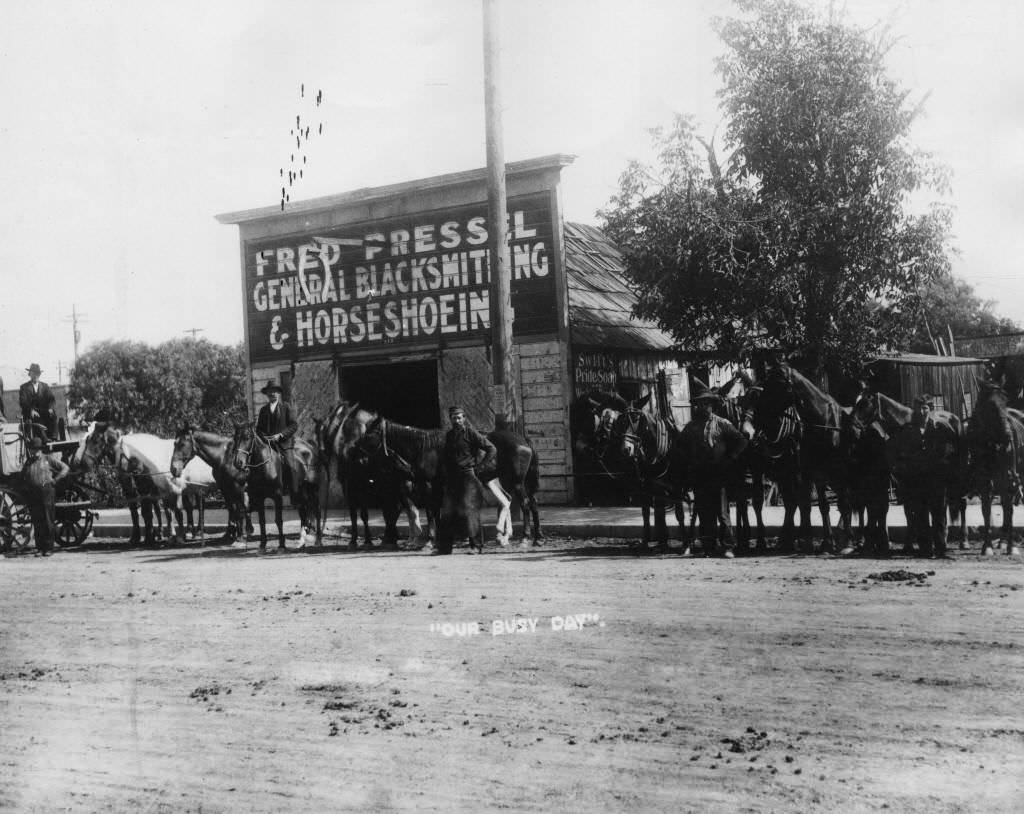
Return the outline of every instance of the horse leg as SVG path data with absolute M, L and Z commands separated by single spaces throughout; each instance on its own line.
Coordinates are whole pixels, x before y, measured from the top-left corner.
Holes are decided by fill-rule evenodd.
M 138 502 L 129 503 L 129 510 L 132 523 L 132 532 L 129 541 L 129 545 L 138 545 L 141 541 L 140 512 Z
M 658 544 L 657 548 L 658 552 L 663 554 L 668 552 L 668 531 L 666 519 L 667 504 L 665 499 L 660 498 L 653 500 L 655 530 L 655 534 Z
M 260 539 L 259 548 L 262 553 L 266 552 L 267 541 L 266 528 L 266 522 L 265 499 L 260 497 L 257 507 L 257 515 L 259 527 L 259 531 Z
M 981 497 L 981 504 L 983 523 L 983 527 L 982 532 L 983 536 L 982 555 L 989 555 L 994 553 L 991 537 L 991 514 L 992 490 L 987 486 L 982 490 Z
M 1002 527 L 1003 535 L 1006 545 L 1006 555 L 1013 555 L 1015 552 L 1015 547 L 1013 535 L 1014 489 L 1012 483 L 1007 483 L 1006 488 L 1001 498 L 1001 507 L 1003 518 Z
M 651 536 L 651 506 L 649 501 L 646 497 L 642 497 L 641 508 L 643 523 L 642 543 L 637 546 L 637 553 L 644 553 L 647 551 Z
M 154 534 L 153 523 L 153 505 L 152 501 L 143 499 L 141 509 L 143 521 L 145 528 L 144 541 L 146 545 L 156 545 L 157 541 Z M 159 507 L 157 507 L 158 518 L 159 523 Z
M 278 550 L 283 552 L 287 550 L 283 528 L 283 495 L 279 493 L 273 496 L 274 516 L 274 520 L 277 527 L 278 535 Z
M 835 554 L 835 549 L 834 537 L 831 524 L 830 511 L 826 486 L 824 480 L 817 480 L 814 485 L 815 493 L 822 525 L 822 540 L 821 553 Z
M 485 483 L 487 488 L 494 496 L 499 503 L 499 509 L 496 524 L 496 538 L 501 546 L 508 546 L 513 533 L 511 514 L 511 503 L 497 477 Z M 523 541 L 525 542 L 525 516 Z
M 764 482 L 763 475 L 755 475 L 753 479 L 753 492 L 751 496 L 751 503 L 753 508 L 755 519 L 757 532 L 755 552 L 763 555 L 767 551 L 766 532 L 763 517 L 764 495 Z

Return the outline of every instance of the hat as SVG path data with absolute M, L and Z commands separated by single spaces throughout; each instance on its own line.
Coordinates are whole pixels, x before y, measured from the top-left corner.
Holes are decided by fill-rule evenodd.
M 35 436 L 29 441 L 29 447 L 30 451 L 42 450 L 45 446 L 42 438 Z
M 448 413 L 449 417 L 453 417 L 457 414 L 465 414 L 465 410 L 460 405 L 454 405 L 449 408 Z
M 102 424 L 110 423 L 111 419 L 109 413 L 106 409 L 100 409 L 95 415 L 93 419 L 94 422 Z
M 26 370 L 29 374 L 41 374 L 42 371 L 38 363 L 33 362 Z
M 694 391 L 691 396 L 691 402 L 704 401 L 710 401 L 719 402 L 721 399 L 719 395 L 711 390 L 705 385 L 698 381 Z
M 923 404 L 929 407 L 929 409 L 934 409 L 934 397 L 929 394 L 919 394 L 914 398 L 913 403 L 916 407 L 917 404 Z
M 262 389 L 260 392 L 267 395 L 275 391 L 283 394 L 283 389 L 274 379 L 270 379 Z

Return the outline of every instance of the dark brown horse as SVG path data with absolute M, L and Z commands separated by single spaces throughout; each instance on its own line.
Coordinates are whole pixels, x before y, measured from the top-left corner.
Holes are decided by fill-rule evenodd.
M 236 427 L 233 439 L 234 447 L 234 467 L 246 473 L 246 490 L 249 500 L 250 510 L 255 505 L 260 529 L 260 553 L 265 552 L 267 541 L 265 500 L 271 500 L 274 507 L 274 518 L 278 533 L 278 551 L 286 550 L 282 519 L 283 498 L 288 491 L 285 485 L 283 455 L 256 431 L 253 424 L 246 423 Z M 295 478 L 299 485 L 297 493 L 290 496 L 300 515 L 300 548 L 305 542 L 306 529 L 315 527 L 315 544 L 322 545 L 322 528 L 319 507 L 319 467 L 314 450 L 301 439 L 295 439 L 295 456 L 300 469 Z
M 643 537 L 639 553 L 646 553 L 652 538 L 652 511 L 654 534 L 660 551 L 665 553 L 668 549 L 667 506 L 672 503 L 681 532 L 687 552 L 685 519 L 681 499 L 686 487 L 674 479 L 671 469 L 673 444 L 679 432 L 674 423 L 660 416 L 655 416 L 643 410 L 650 396 L 631 404 L 614 419 L 610 428 L 607 449 L 603 458 L 610 474 L 620 486 L 640 503 L 643 521 Z
M 921 430 L 920 462 L 915 464 L 912 456 L 905 452 L 908 446 L 907 434 L 912 425 L 913 410 L 888 396 L 865 387 L 853 407 L 853 419 L 864 428 L 877 423 L 886 435 L 886 455 L 907 515 L 908 535 L 907 547 L 909 553 L 911 542 L 909 536 L 914 528 L 924 528 L 925 519 L 913 517 L 913 509 L 907 506 L 908 489 L 925 491 L 931 538 L 924 546 L 944 552 L 947 540 L 949 519 L 959 516 L 961 533 L 960 547 L 966 547 L 966 524 L 964 507 L 966 454 L 962 423 L 958 417 L 946 411 L 934 410 L 929 412 L 927 421 Z M 880 472 L 878 462 L 872 465 Z
M 847 539 L 841 554 L 852 554 L 852 510 L 849 475 L 841 438 L 843 408 L 838 402 L 785 362 L 768 365 L 765 372 L 764 389 L 757 403 L 764 423 L 782 422 L 794 409 L 799 423 L 797 451 L 797 503 L 801 508 L 801 530 L 809 537 L 810 519 L 802 508 L 809 503 L 808 491 L 813 485 L 822 522 L 823 553 L 836 552 L 831 522 L 828 489 L 832 489 L 836 496 L 841 525 Z
M 977 405 L 969 421 L 966 434 L 970 491 L 978 493 L 981 499 L 983 522 L 983 541 L 982 554 L 990 554 L 994 551 L 991 537 L 991 508 L 993 495 L 999 496 L 1002 517 L 1002 537 L 1006 544 L 1006 554 L 1014 554 L 1013 521 L 1014 502 L 1021 495 L 1021 476 L 1024 471 L 1024 426 L 1019 417 L 1021 413 L 1007 408 L 1007 395 L 1000 386 L 990 382 L 980 382 Z
M 409 522 L 409 539 L 416 542 L 422 535 L 418 509 L 414 500 L 414 484 L 411 470 L 394 456 L 371 455 L 356 447 L 352 447 L 346 452 L 344 448 L 343 427 L 345 420 L 358 406 L 342 402 L 332 412 L 320 429 L 318 435 L 328 473 L 333 462 L 350 514 L 350 549 L 358 548 L 359 520 L 363 521 L 365 547 L 372 547 L 369 523 L 369 509 L 379 505 L 385 524 L 383 546 L 390 548 L 397 547 L 398 536 L 397 521 L 402 511 L 406 512 Z
M 171 472 L 174 477 L 180 477 L 189 461 L 197 457 L 211 467 L 215 482 L 223 497 L 228 514 L 228 521 L 225 539 L 232 541 L 242 538 L 246 529 L 252 532 L 245 489 L 245 471 L 235 467 L 233 439 L 206 431 L 195 430 L 187 423 L 176 435 L 171 463 Z

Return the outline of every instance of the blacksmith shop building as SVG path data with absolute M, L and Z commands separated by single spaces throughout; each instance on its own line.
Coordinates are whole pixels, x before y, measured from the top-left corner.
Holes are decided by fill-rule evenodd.
M 219 222 L 239 225 L 250 402 L 254 410 L 264 400 L 259 391 L 270 378 L 279 380 L 300 412 L 300 432 L 309 435 L 313 419 L 326 416 L 340 399 L 357 402 L 396 421 L 420 427 L 443 427 L 447 406 L 461 403 L 477 428 L 492 429 L 486 170 L 480 169 L 291 203 L 220 215 Z M 671 337 L 629 313 L 635 300 L 623 278 L 621 255 L 597 228 L 562 221 L 561 172 L 574 157 L 554 155 L 507 164 L 508 222 L 516 386 L 523 426 L 540 454 L 542 503 L 568 503 L 579 499 L 570 418 L 574 401 L 592 390 L 615 390 L 630 399 L 650 394 L 654 411 L 671 409 L 680 425 L 688 418 L 688 381 L 671 352 Z

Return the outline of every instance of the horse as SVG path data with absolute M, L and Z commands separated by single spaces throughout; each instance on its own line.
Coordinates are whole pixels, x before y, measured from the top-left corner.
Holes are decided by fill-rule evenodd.
M 607 500 L 611 496 L 609 487 L 615 483 L 604 461 L 613 422 L 629 405 L 618 393 L 592 390 L 575 401 L 571 409 L 571 423 L 575 464 L 575 479 L 578 499 L 590 505 L 597 501 Z
M 983 522 L 983 556 L 994 552 L 991 537 L 991 508 L 993 495 L 999 495 L 1002 517 L 1002 536 L 1006 543 L 1006 554 L 1014 554 L 1013 525 L 1014 499 L 1020 496 L 1021 484 L 1020 476 L 1024 469 L 1024 427 L 1019 412 L 1007 408 L 1007 395 L 1002 388 L 992 382 L 980 382 L 978 399 L 967 428 L 968 476 L 972 491 L 976 491 L 981 499 Z
M 244 423 L 236 426 L 233 438 L 235 468 L 246 473 L 246 489 L 251 507 L 255 503 L 260 529 L 260 552 L 265 554 L 267 541 L 265 500 L 270 499 L 274 506 L 274 518 L 278 531 L 278 551 L 286 551 L 283 527 L 283 496 L 290 491 L 285 485 L 283 455 L 256 431 L 254 424 Z M 299 488 L 291 497 L 298 510 L 300 518 L 300 547 L 305 545 L 307 528 L 315 525 L 315 545 L 321 545 L 323 531 L 319 507 L 319 472 L 315 452 L 308 444 L 300 439 L 294 439 L 295 452 L 300 471 L 295 473 Z
M 418 507 L 414 501 L 414 479 L 411 469 L 394 455 L 372 454 L 355 447 L 345 451 L 342 431 L 345 420 L 358 406 L 343 402 L 336 406 L 326 422 L 318 422 L 317 437 L 329 478 L 331 460 L 336 461 L 336 471 L 350 514 L 350 549 L 358 548 L 360 517 L 363 522 L 365 545 L 371 547 L 368 509 L 375 505 L 380 505 L 385 525 L 383 545 L 389 548 L 398 546 L 397 519 L 404 509 L 409 523 L 409 539 L 417 542 L 422 536 Z
M 744 549 L 748 549 L 751 534 L 748 507 L 754 510 L 756 528 L 756 551 L 763 552 L 767 550 L 766 533 L 763 518 L 764 497 L 767 462 L 761 452 L 753 442 L 756 436 L 756 431 L 753 425 L 753 410 L 756 399 L 754 384 L 744 373 L 737 373 L 732 379 L 716 391 L 722 400 L 714 405 L 714 413 L 727 420 L 751 441 L 741 455 L 726 487 L 727 496 L 736 503 L 736 529 L 737 543 Z M 728 396 L 737 383 L 745 385 L 742 395 L 738 397 Z
M 962 421 L 954 414 L 941 410 L 930 410 L 924 429 L 921 475 L 912 475 L 900 462 L 900 447 L 906 445 L 908 428 L 912 428 L 913 410 L 888 396 L 865 387 L 853 406 L 853 420 L 864 428 L 877 423 L 886 436 L 886 457 L 891 473 L 896 476 L 898 491 L 903 498 L 908 524 L 908 539 L 904 550 L 912 552 L 911 533 L 923 520 L 913 516 L 913 510 L 907 508 L 906 493 L 908 488 L 927 489 L 929 506 L 933 526 L 932 537 L 935 547 L 945 550 L 949 519 L 959 516 L 961 533 L 960 549 L 966 548 L 965 484 L 963 474 L 965 459 Z M 880 477 L 881 467 L 875 463 L 876 477 Z M 916 482 L 908 484 L 908 478 Z
M 145 528 L 144 542 L 149 545 L 155 544 L 162 536 L 163 520 L 160 509 L 160 500 L 168 507 L 172 507 L 177 527 L 173 539 L 183 543 L 185 536 L 181 504 L 181 497 L 186 488 L 205 488 L 213 484 L 212 471 L 201 462 L 175 476 L 171 470 L 174 441 L 144 433 L 123 433 L 104 423 L 95 423 L 76 453 L 73 462 L 80 464 L 87 470 L 95 468 L 98 461 L 105 459 L 117 470 L 119 483 L 128 502 L 133 526 L 131 544 L 140 543 L 139 506 Z M 167 509 L 167 532 L 171 535 L 171 509 Z M 153 527 L 153 509 L 156 505 L 157 531 Z
M 175 478 L 186 475 L 194 460 L 199 460 L 210 468 L 214 482 L 223 496 L 228 514 L 228 522 L 224 538 L 229 541 L 234 541 L 242 537 L 246 529 L 251 532 L 245 486 L 245 472 L 235 467 L 232 439 L 211 432 L 195 430 L 187 422 L 175 437 L 170 469 Z
M 852 515 L 849 474 L 846 461 L 842 453 L 841 425 L 844 409 L 838 402 L 785 362 L 769 365 L 766 371 L 763 391 L 757 403 L 769 418 L 779 421 L 793 407 L 799 425 L 798 464 L 800 478 L 795 483 L 799 493 L 798 504 L 802 508 L 801 530 L 809 536 L 810 528 L 809 513 L 803 514 L 803 506 L 809 506 L 809 489 L 813 485 L 822 522 L 823 553 L 835 553 L 827 489 L 830 485 L 836 495 L 841 525 L 848 540 L 840 554 L 846 555 L 853 552 Z
M 887 521 L 890 498 L 890 485 L 892 472 L 889 449 L 890 436 L 880 421 L 872 420 L 866 423 L 857 416 L 857 403 L 849 412 L 844 412 L 841 418 L 841 437 L 850 479 L 850 494 L 853 508 L 859 516 L 865 551 L 871 552 L 880 557 L 889 557 L 891 552 Z
M 666 521 L 667 504 L 671 501 L 684 538 L 684 553 L 689 552 L 689 545 L 685 544 L 685 519 L 680 498 L 683 489 L 672 478 L 670 473 L 671 453 L 678 431 L 674 423 L 665 417 L 651 415 L 643 410 L 650 399 L 650 395 L 630 404 L 613 420 L 609 433 L 609 440 L 605 457 L 612 465 L 611 474 L 627 486 L 628 490 L 640 499 L 643 522 L 643 538 L 639 553 L 647 552 L 651 539 L 651 513 L 654 512 L 654 532 L 657 538 L 658 550 L 665 553 L 668 549 L 668 533 Z

